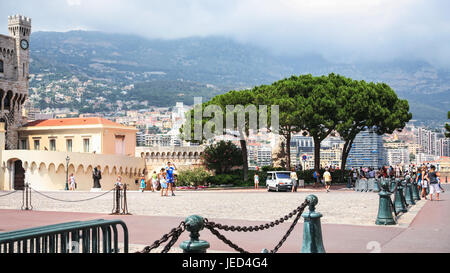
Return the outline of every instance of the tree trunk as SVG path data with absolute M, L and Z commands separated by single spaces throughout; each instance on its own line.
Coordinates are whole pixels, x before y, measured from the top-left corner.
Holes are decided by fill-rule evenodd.
M 286 142 L 287 158 L 287 164 L 286 168 L 289 172 L 291 168 L 291 153 L 290 149 L 291 133 L 289 130 L 288 133 L 285 137 L 286 137 Z
M 346 141 L 343 148 L 341 159 L 341 181 L 344 181 L 344 173 L 346 165 L 346 161 L 351 150 L 351 147 L 354 139 L 353 139 Z
M 319 172 L 320 168 L 320 144 L 321 142 L 319 138 L 317 137 L 313 137 L 314 141 L 314 167 L 315 171 Z
M 240 139 L 240 144 L 242 152 L 243 166 L 243 177 L 244 181 L 247 181 L 248 179 L 248 154 L 246 144 L 246 140 L 244 139 Z

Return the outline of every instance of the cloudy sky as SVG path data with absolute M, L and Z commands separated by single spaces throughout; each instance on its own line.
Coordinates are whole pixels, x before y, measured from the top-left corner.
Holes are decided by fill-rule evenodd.
M 450 67 L 450 1 L 446 0 L 274 0 L 123 0 L 26 0 L 16 1 L 0 0 L 0 33 L 7 34 L 7 15 L 21 14 L 32 18 L 33 31 L 66 31 L 74 29 L 93 30 L 117 33 L 131 33 L 150 38 L 170 39 L 193 36 L 221 35 L 243 42 L 258 44 L 279 53 L 292 54 L 318 53 L 330 60 L 349 62 L 359 60 L 388 61 L 398 59 L 422 59 L 436 65 Z

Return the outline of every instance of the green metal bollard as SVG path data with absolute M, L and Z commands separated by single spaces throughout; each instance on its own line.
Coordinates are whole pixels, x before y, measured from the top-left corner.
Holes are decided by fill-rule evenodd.
M 390 181 L 388 180 L 384 180 L 384 179 L 380 181 L 381 190 L 379 193 L 380 198 L 379 201 L 379 206 L 378 215 L 375 223 L 378 225 L 394 225 L 397 223 L 396 222 L 393 217 L 392 204 L 391 197 L 390 199 L 391 192 L 389 191 L 390 185 Z
M 204 227 L 204 221 L 203 217 L 196 215 L 191 215 L 185 219 L 186 230 L 190 232 L 190 240 L 184 241 L 180 244 L 180 248 L 182 249 L 184 253 L 206 253 L 206 250 L 211 246 L 208 242 L 203 240 L 199 240 L 199 233 Z
M 413 190 L 413 194 L 414 200 L 421 200 L 418 188 L 418 184 L 415 182 L 412 183 Z
M 302 214 L 303 219 L 304 217 L 303 240 L 301 253 L 325 253 L 325 250 L 323 244 L 321 228 L 320 219 L 323 215 L 321 213 L 315 212 L 315 207 L 318 203 L 318 198 L 314 195 L 310 195 L 306 197 L 309 203 L 309 211 Z
M 406 203 L 409 205 L 415 205 L 415 203 L 413 195 L 413 187 L 412 183 L 408 183 L 407 181 L 406 185 L 405 198 Z
M 403 185 L 400 183 L 402 182 L 398 182 L 397 190 L 395 192 L 395 199 L 394 203 L 395 209 L 397 212 L 407 212 L 407 210 L 406 206 L 407 206 L 404 195 L 403 190 Z
M 373 192 L 380 192 L 379 183 L 379 179 L 377 179 L 379 178 L 375 179 Z

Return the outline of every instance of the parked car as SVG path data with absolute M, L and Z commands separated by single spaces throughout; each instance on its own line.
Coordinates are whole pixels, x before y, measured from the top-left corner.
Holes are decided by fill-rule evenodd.
M 292 181 L 290 177 L 290 172 L 288 171 L 271 171 L 267 173 L 267 181 L 266 179 L 267 190 L 270 191 L 274 190 L 278 192 L 279 191 L 291 191 L 292 189 Z

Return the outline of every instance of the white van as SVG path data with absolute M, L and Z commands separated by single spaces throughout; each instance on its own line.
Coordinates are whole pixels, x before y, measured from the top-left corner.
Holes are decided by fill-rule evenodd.
M 273 190 L 278 191 L 286 190 L 284 191 L 291 191 L 292 189 L 292 181 L 290 177 L 291 172 L 287 171 L 271 171 L 267 173 L 267 178 L 266 183 L 268 192 Z

